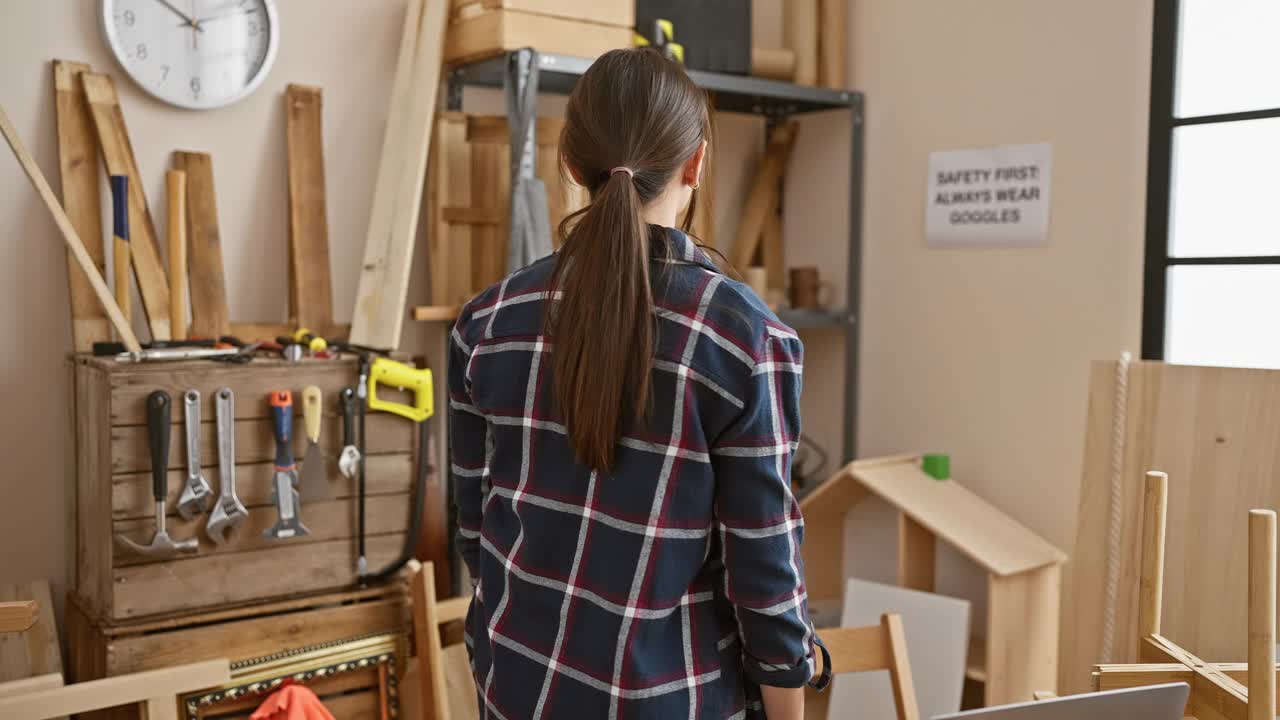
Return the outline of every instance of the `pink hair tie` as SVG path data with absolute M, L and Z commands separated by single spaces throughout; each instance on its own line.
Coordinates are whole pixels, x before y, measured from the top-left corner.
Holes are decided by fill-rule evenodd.
M 610 171 L 610 175 L 616 174 L 620 172 L 626 173 L 630 178 L 634 179 L 634 171 L 627 167 L 623 166 L 619 166 L 614 168 Z

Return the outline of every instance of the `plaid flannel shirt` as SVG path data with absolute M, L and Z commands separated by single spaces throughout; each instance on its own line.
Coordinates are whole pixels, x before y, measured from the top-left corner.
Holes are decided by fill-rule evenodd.
M 687 235 L 667 229 L 668 249 L 654 252 L 656 329 L 652 410 L 643 426 L 629 426 L 618 445 L 615 467 L 604 477 L 577 463 L 551 402 L 553 338 L 541 334 L 554 257 L 537 262 L 482 293 L 463 309 L 452 333 L 449 379 L 452 474 L 458 517 L 458 547 L 475 584 L 465 634 L 484 718 L 760 718 L 758 684 L 797 688 L 813 680 L 817 639 L 808 616 L 801 555 L 802 517 L 790 489 L 790 463 L 799 437 L 802 343 L 744 284 L 727 279 Z

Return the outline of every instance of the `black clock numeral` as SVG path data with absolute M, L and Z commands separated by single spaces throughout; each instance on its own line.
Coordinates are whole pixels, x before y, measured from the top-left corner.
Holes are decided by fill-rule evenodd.
M 158 84 L 163 84 L 166 79 L 172 67 L 168 65 L 161 65 L 162 76 Z
M 131 10 L 126 10 L 123 14 L 123 19 L 125 24 L 130 27 L 134 26 L 136 22 L 136 17 L 135 13 Z
M 148 51 L 147 47 L 145 43 L 138 43 L 136 50 L 136 57 L 140 60 L 146 60 L 148 56 Z
M 201 89 L 201 82 L 199 77 L 192 77 L 189 84 L 191 90 L 194 98 L 198 99 Z
M 259 31 L 259 27 L 256 21 L 251 20 L 248 24 L 248 35 L 252 37 L 257 35 Z

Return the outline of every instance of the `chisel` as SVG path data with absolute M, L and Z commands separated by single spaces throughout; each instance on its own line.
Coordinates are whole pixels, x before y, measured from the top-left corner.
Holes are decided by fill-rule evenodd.
M 130 252 L 130 238 L 128 212 L 128 177 L 123 175 L 111 175 L 110 180 L 110 188 L 112 196 L 113 218 L 113 259 L 115 300 L 127 322 L 131 320 L 130 271 L 131 265 Z
M 299 486 L 300 499 L 305 502 L 323 501 L 331 499 L 332 495 L 327 476 L 323 453 L 318 445 L 321 427 L 322 393 L 318 386 L 312 385 L 304 388 L 302 394 L 303 411 L 305 434 L 308 440 L 307 449 L 302 462 L 302 471 Z

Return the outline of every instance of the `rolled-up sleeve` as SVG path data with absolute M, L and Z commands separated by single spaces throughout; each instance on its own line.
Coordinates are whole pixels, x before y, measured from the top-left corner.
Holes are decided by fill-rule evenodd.
M 487 436 L 487 421 L 473 402 L 468 374 L 471 351 L 464 334 L 470 312 L 464 310 L 451 332 L 449 365 L 448 369 L 450 470 L 457 515 L 457 532 L 456 545 L 474 582 L 479 576 L 478 567 L 483 504 L 488 478 L 486 450 Z
M 791 460 L 800 436 L 800 399 L 803 347 L 798 337 L 772 330 L 751 374 L 741 414 L 717 437 L 711 452 L 716 481 L 716 517 L 723 553 L 726 596 L 735 608 L 741 634 L 745 675 L 757 684 L 784 687 L 799 687 L 810 681 L 815 671 L 813 644 L 816 639 L 808 616 L 801 553 L 803 523 L 798 504 L 790 489 Z

